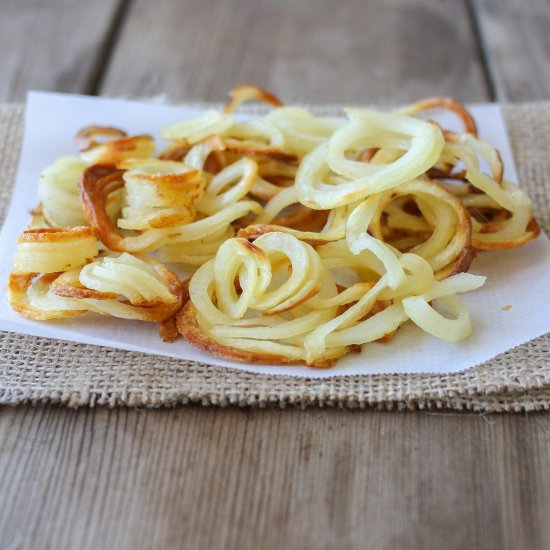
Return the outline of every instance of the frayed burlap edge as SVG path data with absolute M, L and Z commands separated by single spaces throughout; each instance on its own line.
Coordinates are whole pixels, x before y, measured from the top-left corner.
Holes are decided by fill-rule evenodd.
M 531 411 L 550 409 L 550 333 L 506 352 L 477 367 L 448 375 L 385 375 L 337 377 L 324 380 L 255 374 L 198 363 L 5 332 L 0 332 L 0 404 L 55 403 L 72 407 L 105 405 L 109 406 L 168 407 L 185 404 L 286 407 L 330 406 L 357 409 L 450 409 L 480 412 Z M 536 215 L 546 231 L 550 229 L 550 159 L 546 153 L 550 148 L 550 103 L 504 106 L 504 113 L 509 130 L 521 180 L 534 201 Z M 24 107 L 20 105 L 0 105 L 0 219 L 5 218 L 20 150 Z M 334 112 L 334 106 L 318 108 L 325 113 Z

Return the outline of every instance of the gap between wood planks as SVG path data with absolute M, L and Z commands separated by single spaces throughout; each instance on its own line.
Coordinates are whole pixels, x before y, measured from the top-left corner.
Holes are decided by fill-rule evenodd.
M 475 47 L 479 58 L 485 81 L 488 96 L 490 101 L 497 101 L 498 97 L 496 81 L 493 68 L 490 59 L 490 53 L 487 42 L 481 30 L 480 15 L 477 5 L 476 0 L 465 0 L 475 42 Z
M 121 29 L 124 23 L 125 17 L 133 0 L 121 0 L 113 18 L 111 25 L 106 34 L 106 38 L 102 47 L 102 50 L 98 56 L 95 66 L 92 68 L 88 82 L 83 93 L 91 95 L 99 95 L 108 66 L 112 55 L 117 45 Z

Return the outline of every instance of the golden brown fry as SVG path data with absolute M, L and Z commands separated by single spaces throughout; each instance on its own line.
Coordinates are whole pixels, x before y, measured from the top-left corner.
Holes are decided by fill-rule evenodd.
M 471 247 L 471 222 L 470 215 L 458 199 L 435 181 L 426 178 L 403 184 L 395 190 L 388 191 L 381 197 L 376 215 L 369 226 L 370 233 L 382 242 L 388 240 L 383 229 L 388 226 L 398 229 L 400 237 L 409 236 L 417 236 L 419 242 L 409 250 L 427 259 L 435 270 L 438 278 L 444 278 L 444 274 L 467 270 L 473 258 L 472 254 L 467 252 Z M 392 211 L 383 216 L 390 204 L 395 205 Z M 395 204 L 399 198 L 409 198 L 404 202 Z M 410 200 L 412 196 L 418 203 Z M 439 236 L 433 232 L 439 231 Z M 427 238 L 422 237 L 427 233 Z
M 76 136 L 76 142 L 82 158 L 86 161 L 92 163 L 115 163 L 122 160 L 130 158 L 146 158 L 153 155 L 155 148 L 154 141 L 152 137 L 148 135 L 143 135 L 128 137 L 126 132 L 117 128 L 98 126 L 89 126 L 79 131 Z
M 505 239 L 495 242 L 488 242 L 473 238 L 472 243 L 475 248 L 479 250 L 496 250 L 518 248 L 537 238 L 541 233 L 540 227 L 537 221 L 534 217 L 531 217 L 527 225 L 524 233 L 517 237 L 512 239 Z M 496 233 L 504 228 L 504 222 L 490 222 L 482 225 L 481 232 L 483 234 L 487 234 Z
M 35 285 L 47 288 L 51 283 L 59 274 L 55 273 L 40 275 L 34 273 L 18 275 L 12 273 L 9 277 L 7 289 L 11 307 L 21 315 L 32 320 L 46 320 L 70 317 L 86 313 L 86 309 L 78 310 L 40 310 L 32 306 L 29 300 L 28 291 L 35 278 L 36 280 Z
M 70 227 L 66 228 L 38 228 L 25 230 L 18 238 L 18 243 L 55 242 L 60 243 L 91 236 L 93 233 L 89 227 Z
M 229 100 L 225 105 L 223 109 L 225 113 L 232 113 L 240 105 L 246 102 L 255 101 L 266 103 L 276 107 L 282 106 L 283 104 L 280 99 L 258 86 L 243 84 L 232 89 L 228 94 Z
M 63 273 L 41 274 L 31 273 L 20 275 L 11 273 L 8 286 L 10 302 L 13 308 L 26 318 L 42 320 L 63 318 L 91 311 L 105 315 L 152 322 L 161 322 L 175 315 L 182 305 L 184 297 L 184 289 L 176 274 L 161 263 L 148 259 L 138 259 L 127 254 L 116 258 L 102 258 L 83 268 Z M 127 266 L 131 266 L 126 278 L 118 282 L 120 292 L 109 292 L 87 287 L 82 283 L 84 270 L 102 264 L 104 260 L 117 262 L 122 274 Z M 101 278 L 113 266 L 105 265 L 103 272 L 95 277 L 95 284 L 102 285 Z M 163 295 L 157 295 L 152 291 L 151 280 L 162 290 Z M 112 287 L 112 282 L 107 274 L 107 279 L 102 282 Z M 148 281 L 142 282 L 148 277 Z
M 204 351 L 225 359 L 254 364 L 285 364 L 290 365 L 303 364 L 304 360 L 296 360 L 284 355 L 261 353 L 252 352 L 221 344 L 211 338 L 202 331 L 197 322 L 197 312 L 192 302 L 190 300 L 180 311 L 176 317 L 176 323 L 179 333 L 188 341 L 193 345 Z M 307 366 L 313 367 L 326 368 L 334 365 L 336 359 L 319 359 Z
M 18 238 L 16 255 L 14 255 L 14 263 L 13 272 L 17 274 L 26 273 L 47 273 L 67 271 L 83 265 L 92 260 L 98 253 L 97 243 L 92 230 L 88 227 L 72 227 L 68 228 L 41 228 L 25 230 Z
M 124 237 L 107 214 L 106 207 L 109 196 L 115 191 L 123 187 L 124 183 L 122 176 L 123 170 L 117 169 L 115 165 L 103 165 L 95 164 L 84 171 L 80 182 L 81 196 L 85 217 L 100 241 L 113 251 L 125 251 L 123 244 Z
M 449 97 L 441 96 L 436 96 L 422 99 L 418 102 L 407 106 L 398 110 L 400 114 L 412 115 L 435 109 L 449 110 L 459 117 L 464 127 L 464 131 L 477 137 L 478 133 L 477 126 L 473 117 L 466 107 L 461 103 Z
M 127 137 L 127 133 L 119 128 L 93 125 L 82 128 L 76 135 L 75 139 L 77 147 L 79 151 L 85 151 L 94 147 L 107 140 L 115 140 L 122 139 Z
M 496 148 L 491 151 L 493 158 L 489 159 L 491 170 L 491 175 L 494 180 L 500 183 L 502 183 L 504 168 L 500 153 Z M 444 131 L 443 133 L 446 142 L 450 143 L 459 144 L 464 142 L 464 135 L 449 131 Z M 465 179 L 466 170 L 461 171 L 454 176 L 449 176 L 461 179 Z M 478 153 L 479 149 L 477 149 L 476 154 Z

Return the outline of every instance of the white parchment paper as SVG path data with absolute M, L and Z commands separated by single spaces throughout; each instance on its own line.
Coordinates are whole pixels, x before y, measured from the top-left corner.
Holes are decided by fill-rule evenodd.
M 487 275 L 487 282 L 483 288 L 461 296 L 468 306 L 474 325 L 474 332 L 467 340 L 457 343 L 442 342 L 424 333 L 410 322 L 403 326 L 389 344 L 372 343 L 365 346 L 362 354 L 352 354 L 340 360 L 334 368 L 323 370 L 304 367 L 258 366 L 227 361 L 201 352 L 181 339 L 169 345 L 161 341 L 155 324 L 104 317 L 91 314 L 59 321 L 37 322 L 21 317 L 11 310 L 5 291 L 0 293 L 0 329 L 9 331 L 167 356 L 264 373 L 317 377 L 344 375 L 396 373 L 449 373 L 472 367 L 550 330 L 550 244 L 545 235 L 521 249 L 479 254 L 472 267 L 472 273 Z M 183 106 L 170 106 L 114 99 L 52 93 L 32 92 L 28 96 L 23 147 L 12 202 L 0 238 L 0 279 L 5 287 L 16 247 L 16 236 L 24 229 L 29 218 L 28 210 L 39 202 L 37 193 L 39 174 L 59 156 L 76 154 L 73 137 L 81 127 L 93 124 L 121 127 L 131 134 L 153 134 L 161 145 L 158 133 L 159 127 L 191 116 L 199 110 Z M 482 137 L 500 150 L 508 179 L 517 181 L 512 154 L 499 106 L 494 104 L 472 106 Z M 450 119 L 444 124 L 451 129 L 456 122 Z

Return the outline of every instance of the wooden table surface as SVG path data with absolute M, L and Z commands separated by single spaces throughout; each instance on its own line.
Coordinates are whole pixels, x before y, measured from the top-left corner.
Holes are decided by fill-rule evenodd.
M 173 410 L 99 409 L 70 410 L 53 407 L 0 408 L 0 549 L 30 548 L 461 548 L 550 549 L 550 414 L 492 415 L 326 410 L 249 410 L 188 407 Z M 0 101 L 22 101 L 28 88 L 135 97 L 163 94 L 169 100 L 222 100 L 228 88 L 245 81 L 272 89 L 286 101 L 369 103 L 403 102 L 434 94 L 449 94 L 466 101 L 550 99 L 550 3 L 546 0 L 202 0 L 93 0 L 0 0 Z

